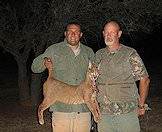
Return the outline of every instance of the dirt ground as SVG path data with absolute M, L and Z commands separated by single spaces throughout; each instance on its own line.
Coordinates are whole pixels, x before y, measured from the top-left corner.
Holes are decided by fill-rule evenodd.
M 3 68 L 8 66 L 0 65 L 0 132 L 51 132 L 51 114 L 46 109 L 45 113 L 45 124 L 42 126 L 38 124 L 37 120 L 36 111 L 31 108 L 32 107 L 26 106 L 26 107 L 21 105 L 17 102 L 14 100 L 18 98 L 18 96 L 14 96 L 18 94 L 18 89 L 17 92 L 15 88 L 18 85 L 14 82 L 17 82 L 17 78 L 15 78 L 16 72 L 8 71 L 10 70 L 6 70 Z M 151 88 L 150 95 L 154 95 L 154 97 L 151 96 L 148 101 L 148 103 L 152 110 L 147 112 L 144 117 L 140 117 L 141 131 L 142 132 L 162 132 L 162 88 L 161 90 L 162 82 L 162 72 L 161 68 L 162 64 L 156 63 L 149 63 L 148 70 L 150 74 L 151 80 Z
M 42 126 L 38 124 L 37 119 L 36 112 L 31 107 L 27 106 L 23 106 L 18 103 L 13 102 L 15 103 L 1 104 L 0 107 L 0 132 L 51 132 L 50 119 L 50 112 L 49 114 L 48 110 L 44 113 L 45 115 L 45 124 Z
M 31 107 L 27 106 L 26 107 L 19 104 L 20 103 L 13 102 L 9 102 L 4 104 L 2 103 L 0 103 L 0 132 L 51 132 L 51 127 L 50 123 L 51 123 L 50 113 L 46 109 L 45 116 L 45 124 L 42 126 L 38 124 L 37 119 L 36 112 Z M 162 97 L 155 97 L 151 99 L 150 98 L 149 104 L 152 110 L 147 112 L 145 116 L 144 117 L 140 117 L 141 128 L 142 128 L 141 132 L 162 132 L 162 100 L 159 99 Z

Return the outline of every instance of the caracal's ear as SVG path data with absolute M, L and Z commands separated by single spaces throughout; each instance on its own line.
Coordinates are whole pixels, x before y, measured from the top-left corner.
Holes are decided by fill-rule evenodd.
M 92 68 L 92 64 L 90 60 L 89 59 L 89 63 L 88 68 L 91 69 Z
M 101 62 L 100 62 L 97 68 L 99 70 L 100 70 Z

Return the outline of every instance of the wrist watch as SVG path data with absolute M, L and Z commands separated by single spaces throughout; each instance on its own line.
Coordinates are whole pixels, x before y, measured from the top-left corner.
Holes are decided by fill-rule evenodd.
M 151 108 L 147 105 L 149 104 L 145 104 L 143 105 L 138 105 L 138 108 L 141 109 L 147 110 L 151 110 Z
M 145 105 L 139 105 L 138 108 L 141 109 L 145 109 Z

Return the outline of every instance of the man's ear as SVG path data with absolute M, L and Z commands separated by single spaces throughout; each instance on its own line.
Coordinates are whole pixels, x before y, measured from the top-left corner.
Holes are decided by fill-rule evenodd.
M 118 33 L 118 37 L 120 38 L 122 34 L 122 33 L 121 29 Z
M 82 37 L 83 33 L 81 31 L 80 35 L 80 39 Z
M 68 35 L 67 34 L 66 30 L 64 33 L 64 36 Z
M 104 30 L 102 31 L 103 37 L 105 37 L 105 33 Z

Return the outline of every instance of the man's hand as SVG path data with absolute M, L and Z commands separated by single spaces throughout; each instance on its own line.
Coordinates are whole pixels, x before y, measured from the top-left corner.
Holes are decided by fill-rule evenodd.
M 138 116 L 143 116 L 144 115 L 146 110 L 144 109 L 146 108 L 138 108 L 137 111 Z
M 145 104 L 143 105 L 139 105 L 137 110 L 138 116 L 140 116 L 144 115 L 146 110 L 151 110 L 151 108 L 147 105 L 149 104 Z
M 52 60 L 49 58 L 45 57 L 44 60 L 44 64 L 47 69 L 52 69 L 53 67 Z

